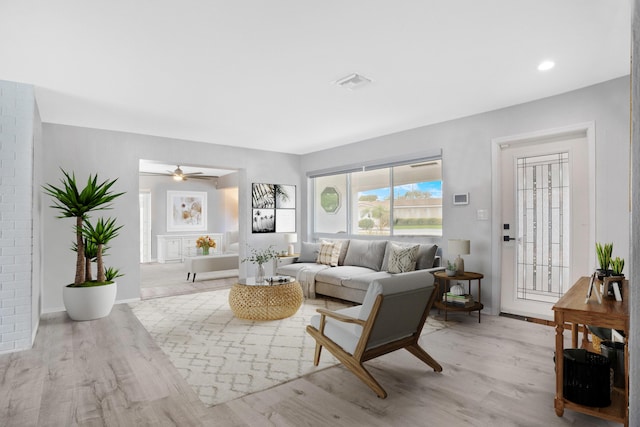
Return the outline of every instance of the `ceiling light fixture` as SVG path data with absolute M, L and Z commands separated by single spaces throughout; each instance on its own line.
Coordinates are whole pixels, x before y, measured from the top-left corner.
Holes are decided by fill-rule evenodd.
M 349 75 L 335 81 L 335 83 L 337 86 L 345 88 L 349 90 L 355 90 L 367 85 L 371 83 L 372 80 L 362 75 L 355 73 Z
M 553 68 L 554 68 L 555 64 L 553 61 L 549 60 L 544 60 L 546 61 L 542 61 L 538 66 L 538 70 L 541 71 L 547 71 Z

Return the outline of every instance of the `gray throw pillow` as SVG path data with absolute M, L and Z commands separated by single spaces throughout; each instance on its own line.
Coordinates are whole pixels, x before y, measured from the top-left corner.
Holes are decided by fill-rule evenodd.
M 438 248 L 437 245 L 427 245 L 421 244 L 420 247 L 416 264 L 416 270 L 428 269 L 433 267 L 434 260 L 436 256 L 436 252 Z
M 316 262 L 320 248 L 320 243 L 301 242 L 301 250 L 297 262 L 316 263 Z

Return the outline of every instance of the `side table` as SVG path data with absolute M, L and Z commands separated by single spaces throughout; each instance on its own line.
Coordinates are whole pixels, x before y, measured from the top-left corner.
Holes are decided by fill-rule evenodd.
M 446 271 L 438 271 L 433 273 L 434 276 L 439 283 L 439 284 L 443 284 L 443 290 L 444 300 L 437 299 L 434 304 L 438 311 L 443 310 L 445 317 L 445 321 L 447 321 L 447 314 L 449 311 L 456 312 L 468 312 L 469 314 L 473 311 L 478 311 L 478 321 L 481 322 L 481 311 L 484 307 L 481 301 L 481 279 L 484 277 L 483 274 L 472 272 L 467 272 L 454 276 L 447 276 Z M 478 288 L 478 299 L 468 306 L 458 306 L 447 302 L 447 294 L 449 291 L 451 281 L 467 281 L 468 283 L 467 293 L 471 295 L 471 281 L 477 280 Z

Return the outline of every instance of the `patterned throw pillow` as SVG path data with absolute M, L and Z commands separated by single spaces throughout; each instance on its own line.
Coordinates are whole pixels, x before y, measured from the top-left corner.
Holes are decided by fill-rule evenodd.
M 388 267 L 387 271 L 390 273 L 403 273 L 415 270 L 417 257 L 420 246 L 419 245 L 409 246 L 401 246 L 391 243 L 391 249 L 388 261 Z
M 322 264 L 329 265 L 333 267 L 337 266 L 340 254 L 341 246 L 342 246 L 341 242 L 330 242 L 322 241 L 320 246 L 320 250 L 318 254 L 317 263 Z

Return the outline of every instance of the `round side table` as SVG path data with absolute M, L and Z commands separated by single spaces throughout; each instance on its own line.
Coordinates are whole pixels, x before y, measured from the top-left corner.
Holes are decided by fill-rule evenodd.
M 437 299 L 434 304 L 438 311 L 442 310 L 444 311 L 445 321 L 447 321 L 447 314 L 449 311 L 454 312 L 468 312 L 469 314 L 473 311 L 478 311 L 478 321 L 481 322 L 481 311 L 484 307 L 481 301 L 481 279 L 484 277 L 483 274 L 471 272 L 465 272 L 461 274 L 453 276 L 447 276 L 446 271 L 439 271 L 432 273 L 440 285 L 443 284 L 443 296 L 442 300 Z M 470 301 L 469 303 L 461 304 L 448 300 L 447 296 L 450 286 L 450 282 L 455 281 L 468 281 L 467 293 L 471 295 L 471 280 L 477 280 L 478 288 L 478 299 Z
M 289 278 L 287 282 L 273 283 L 265 282 L 262 284 L 255 284 L 255 278 L 248 278 L 241 283 L 237 283 L 231 288 L 229 296 L 229 305 L 236 316 L 240 318 L 252 320 L 275 320 L 289 317 L 296 313 L 303 301 L 303 294 L 300 284 L 293 278 Z

